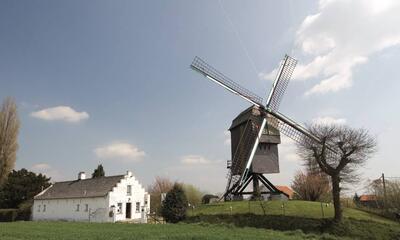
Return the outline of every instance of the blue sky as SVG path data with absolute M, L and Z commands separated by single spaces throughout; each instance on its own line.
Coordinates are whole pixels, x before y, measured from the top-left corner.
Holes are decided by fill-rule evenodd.
M 400 167 L 396 149 L 400 127 L 396 124 L 400 121 L 397 68 L 400 57 L 399 4 L 392 1 L 373 1 L 369 4 L 359 1 L 250 1 L 245 3 L 238 1 L 0 1 L 0 97 L 13 96 L 17 102 L 21 119 L 20 146 L 16 167 L 46 173 L 55 180 L 74 179 L 79 171 L 91 172 L 101 162 L 104 166 L 107 174 L 121 174 L 130 168 L 143 184 L 148 185 L 158 175 L 194 184 L 207 191 L 222 192 L 226 182 L 226 159 L 230 158 L 227 130 L 233 118 L 249 105 L 240 98 L 213 84 L 189 68 L 192 59 L 198 55 L 243 86 L 266 98 L 272 83 L 270 79 L 283 56 L 286 52 L 300 61 L 280 108 L 283 113 L 302 123 L 317 122 L 337 122 L 367 128 L 378 137 L 379 151 L 361 171 L 365 178 L 377 178 L 383 172 L 389 176 L 396 176 Z M 276 184 L 290 184 L 293 175 L 301 166 L 292 142 L 286 140 L 280 145 L 281 173 L 268 176 Z

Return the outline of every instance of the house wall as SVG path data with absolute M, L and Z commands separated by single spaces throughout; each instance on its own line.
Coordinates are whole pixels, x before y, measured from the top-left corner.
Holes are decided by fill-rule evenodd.
M 32 211 L 32 220 L 55 220 L 78 221 L 105 222 L 109 222 L 113 220 L 113 219 L 109 217 L 109 213 L 107 196 L 103 197 L 89 198 L 65 199 L 36 200 L 34 200 Z M 79 211 L 77 206 L 79 203 Z
M 114 221 L 135 220 L 139 222 L 147 222 L 146 217 L 150 210 L 150 196 L 145 190 L 142 186 L 135 178 L 135 177 L 128 173 L 117 185 L 108 195 L 108 206 L 110 209 L 114 209 Z M 131 203 L 131 218 L 129 219 L 126 218 L 127 207 L 127 203 Z M 131 194 L 128 194 L 127 190 L 129 184 L 131 187 Z M 117 203 L 122 203 L 122 207 L 120 210 Z M 136 206 L 137 202 L 139 207 L 138 211 L 136 211 Z
M 55 220 L 78 221 L 103 222 L 112 222 L 129 220 L 133 220 L 144 223 L 147 222 L 147 215 L 150 211 L 150 196 L 130 172 L 127 173 L 106 196 L 102 197 L 85 198 L 65 199 L 51 199 L 41 200 L 35 199 L 32 210 L 32 220 Z M 131 203 L 131 218 L 127 219 L 126 217 L 127 205 L 126 203 Z M 131 185 L 131 194 L 128 194 L 128 185 Z M 122 203 L 122 208 L 118 209 L 118 203 Z M 139 211 L 136 211 L 136 203 L 138 203 Z M 79 203 L 79 211 L 77 206 Z

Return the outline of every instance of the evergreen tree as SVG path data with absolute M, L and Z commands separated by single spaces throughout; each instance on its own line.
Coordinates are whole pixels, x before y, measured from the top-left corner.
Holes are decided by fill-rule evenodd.
M 21 203 L 28 202 L 32 201 L 34 196 L 41 192 L 44 189 L 50 186 L 49 179 L 44 175 L 31 172 L 23 168 L 23 169 L 17 171 L 13 170 L 8 176 L 7 180 L 3 186 L 0 190 L 0 208 L 17 208 Z
M 168 192 L 164 201 L 163 202 L 162 210 L 161 211 L 162 215 L 167 222 L 172 223 L 176 223 L 186 218 L 186 213 L 188 205 L 187 199 L 184 191 L 181 185 L 177 183 L 175 183 L 172 189 Z
M 92 174 L 92 178 L 104 177 L 105 175 L 105 174 L 102 164 L 100 164 L 94 171 Z

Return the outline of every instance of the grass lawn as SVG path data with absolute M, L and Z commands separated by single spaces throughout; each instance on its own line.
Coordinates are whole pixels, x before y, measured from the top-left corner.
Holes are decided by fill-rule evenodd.
M 110 239 L 114 240 L 131 239 L 281 239 L 285 240 L 296 239 L 382 239 L 400 239 L 400 224 L 384 218 L 355 209 L 344 209 L 345 221 L 341 224 L 332 224 L 330 219 L 333 215 L 333 206 L 323 205 L 324 217 L 323 217 L 320 203 L 300 201 L 293 201 L 285 202 L 283 207 L 280 201 L 263 202 L 265 216 L 260 202 L 228 202 L 201 206 L 193 210 L 189 210 L 189 217 L 184 224 L 130 224 L 118 223 L 114 224 L 104 223 L 54 222 L 22 222 L 0 223 L 0 240 L 17 240 L 44 239 L 49 240 L 78 239 L 82 240 L 89 239 Z
M 100 240 L 103 239 L 111 240 L 134 239 L 230 239 L 280 239 L 284 240 L 307 239 L 338 239 L 328 235 L 321 236 L 306 234 L 299 231 L 283 232 L 263 229 L 249 228 L 239 228 L 227 225 L 195 224 L 125 224 L 95 223 L 61 222 L 14 222 L 10 223 L 0 223 L 0 240 L 28 240 L 33 239 L 60 240 L 81 239 L 79 240 L 94 239 Z
M 188 216 L 195 216 L 201 214 L 205 215 L 228 214 L 246 214 L 250 213 L 260 215 L 264 214 L 261 204 L 263 205 L 266 215 L 280 215 L 301 217 L 310 218 L 332 218 L 334 214 L 333 204 L 326 206 L 326 204 L 322 204 L 322 210 L 321 208 L 321 204 L 318 202 L 301 201 L 294 200 L 285 202 L 279 201 L 267 201 L 263 202 L 255 201 L 247 201 L 225 202 L 206 205 L 202 205 L 193 210 L 188 211 Z M 358 220 L 369 220 L 389 224 L 399 224 L 391 220 L 369 213 L 360 210 L 349 208 L 344 208 L 344 218 L 352 218 Z

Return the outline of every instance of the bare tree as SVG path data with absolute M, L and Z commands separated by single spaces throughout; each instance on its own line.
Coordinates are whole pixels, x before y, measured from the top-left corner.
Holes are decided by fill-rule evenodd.
M 329 180 L 326 174 L 309 172 L 305 172 L 299 171 L 295 176 L 293 182 L 291 186 L 301 200 L 313 201 L 322 200 L 323 197 L 326 197 L 327 193 L 330 191 Z
M 369 135 L 368 131 L 364 129 L 353 129 L 349 127 L 340 125 L 323 125 L 315 124 L 308 127 L 309 131 L 321 140 L 322 144 L 305 140 L 298 144 L 298 151 L 301 157 L 305 160 L 307 165 L 313 165 L 317 163 L 321 171 L 329 176 L 331 180 L 332 190 L 332 194 L 335 212 L 334 217 L 335 221 L 341 221 L 342 217 L 342 212 L 340 200 L 340 184 L 344 182 L 355 182 L 357 178 L 357 171 L 375 151 L 377 143 L 375 138 Z
M 17 141 L 19 130 L 19 125 L 20 125 L 15 102 L 11 97 L 6 98 L 1 107 L 0 114 L 0 186 L 4 183 L 8 175 L 14 167 L 16 159 L 16 153 L 18 149 L 18 141 Z
M 205 194 L 201 192 L 200 189 L 193 185 L 189 184 L 182 184 L 182 187 L 185 193 L 188 203 L 192 205 L 190 206 L 197 206 L 201 204 L 202 196 Z
M 148 191 L 151 197 L 150 199 L 151 203 L 150 202 L 151 212 L 159 213 L 161 209 L 161 194 L 169 192 L 173 187 L 174 183 L 169 179 L 164 177 L 157 176 L 152 184 L 148 187 Z
M 383 208 L 383 207 L 387 210 L 389 210 L 400 211 L 400 180 L 396 179 L 396 178 L 388 180 L 385 180 L 385 190 L 384 188 L 382 178 L 371 181 L 368 185 L 369 190 L 371 194 L 375 195 L 377 198 L 377 204 L 376 204 L 378 208 Z

